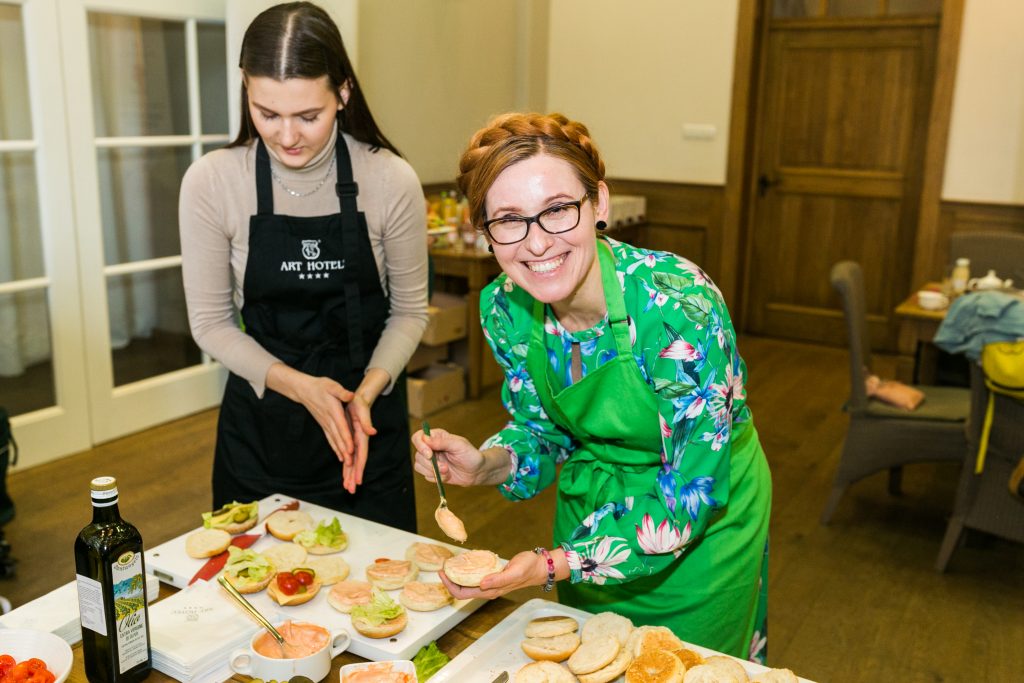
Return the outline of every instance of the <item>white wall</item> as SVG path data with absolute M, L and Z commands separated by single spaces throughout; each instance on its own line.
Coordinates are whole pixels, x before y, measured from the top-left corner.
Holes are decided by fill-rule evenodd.
M 967 0 L 965 7 L 942 198 L 949 200 L 1024 204 L 1024 3 L 1019 0 Z
M 725 183 L 738 0 L 551 0 L 549 35 L 548 107 L 587 124 L 606 160 L 609 177 L 711 184 Z M 710 125 L 716 130 L 712 139 L 683 139 L 684 124 Z

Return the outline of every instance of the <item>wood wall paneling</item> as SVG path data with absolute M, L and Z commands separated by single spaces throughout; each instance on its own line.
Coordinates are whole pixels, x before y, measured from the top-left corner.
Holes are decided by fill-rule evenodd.
M 1002 231 L 1024 234 L 1024 205 L 1002 205 L 966 202 L 944 201 L 941 205 L 934 241 L 931 266 L 922 280 L 937 281 L 948 274 L 955 255 L 949 254 L 949 239 L 952 234 L 961 232 Z

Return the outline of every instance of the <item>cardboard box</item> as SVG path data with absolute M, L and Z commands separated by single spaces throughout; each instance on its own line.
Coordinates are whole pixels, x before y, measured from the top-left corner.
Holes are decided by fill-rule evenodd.
M 463 368 L 453 363 L 437 363 L 408 376 L 408 405 L 410 417 L 421 418 L 448 406 L 461 402 L 465 397 L 465 374 Z
M 406 369 L 407 373 L 413 373 L 436 363 L 442 362 L 448 359 L 450 351 L 448 345 L 429 346 L 421 344 L 413 354 L 407 364 Z
M 420 344 L 435 346 L 465 337 L 467 333 L 467 306 L 464 297 L 440 292 L 435 292 L 428 307 L 428 322 Z

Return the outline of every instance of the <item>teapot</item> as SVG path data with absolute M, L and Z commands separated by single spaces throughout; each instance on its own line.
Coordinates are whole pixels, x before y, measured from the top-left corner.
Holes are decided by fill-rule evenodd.
M 990 269 L 985 277 L 979 278 L 973 278 L 968 281 L 967 286 L 968 290 L 976 291 L 1002 289 L 1011 287 L 1013 283 L 1012 279 L 1003 280 L 997 276 L 995 270 Z

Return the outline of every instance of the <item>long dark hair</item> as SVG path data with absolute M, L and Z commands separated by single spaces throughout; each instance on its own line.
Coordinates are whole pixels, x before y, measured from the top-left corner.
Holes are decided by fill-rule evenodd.
M 269 77 L 281 81 L 291 78 L 317 79 L 326 75 L 335 94 L 347 82 L 350 94 L 347 103 L 337 116 L 339 128 L 353 137 L 376 148 L 383 147 L 400 156 L 398 150 L 383 134 L 373 118 L 347 54 L 337 25 L 323 9 L 309 2 L 293 2 L 274 6 L 262 12 L 251 22 L 243 38 L 239 66 L 247 76 Z M 250 114 L 247 89 L 243 79 L 241 90 L 241 117 L 238 135 L 229 147 L 245 145 L 258 136 Z

